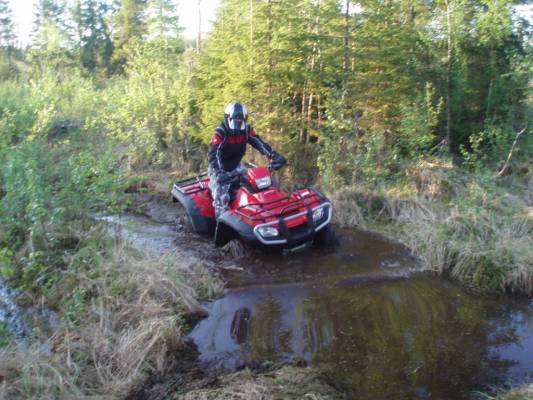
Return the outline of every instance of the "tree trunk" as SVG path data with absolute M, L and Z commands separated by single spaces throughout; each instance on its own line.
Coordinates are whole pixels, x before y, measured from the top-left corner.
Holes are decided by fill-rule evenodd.
M 350 0 L 346 0 L 346 4 L 345 17 L 344 15 L 345 21 L 345 25 L 344 46 L 343 69 L 344 77 L 344 81 L 348 80 L 347 79 L 348 65 L 348 58 L 349 36 L 349 18 Z
M 306 122 L 305 113 L 307 108 L 306 107 L 306 92 L 307 82 L 304 86 L 302 94 L 301 108 L 300 113 L 300 143 L 304 144 L 307 140 L 306 136 L 307 136 Z
M 452 9 L 451 0 L 445 0 L 447 25 L 447 55 L 446 78 L 446 120 L 447 118 L 446 127 L 446 135 L 445 140 L 451 154 L 452 148 L 452 141 L 451 132 L 452 120 L 451 103 L 452 81 L 453 46 L 452 35 Z
M 250 20 L 249 33 L 249 45 L 250 57 L 249 61 L 250 85 L 250 91 L 251 103 L 253 103 L 255 98 L 254 93 L 255 86 L 254 73 L 254 38 L 253 21 L 254 11 L 253 4 L 253 0 L 250 0 L 249 3 Z
M 198 29 L 196 45 L 196 52 L 199 53 L 200 53 L 201 47 L 201 39 L 202 41 L 201 34 L 202 21 L 201 12 L 201 0 L 197 0 L 198 14 Z

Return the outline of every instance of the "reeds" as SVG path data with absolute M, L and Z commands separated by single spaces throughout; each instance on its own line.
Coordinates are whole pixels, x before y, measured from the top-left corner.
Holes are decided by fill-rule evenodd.
M 422 172 L 416 173 L 410 170 L 411 180 L 404 181 L 402 191 L 394 184 L 376 189 L 353 187 L 332 194 L 338 221 L 344 226 L 381 226 L 386 223 L 414 253 L 419 256 L 425 269 L 452 276 L 464 283 L 478 289 L 492 291 L 505 291 L 533 295 L 533 219 L 531 215 L 531 180 L 524 191 L 499 186 L 492 180 L 484 176 L 461 174 L 447 168 L 437 168 L 435 173 L 424 163 Z
M 199 290 L 204 295 L 214 295 L 221 292 L 222 284 L 204 271 L 200 265 L 187 265 L 174 252 L 158 257 L 136 251 L 120 242 L 113 246 L 111 258 L 101 257 L 99 263 L 90 269 L 67 271 L 63 279 L 78 281 L 78 289 L 85 293 L 91 293 L 80 316 L 63 321 L 54 334 L 27 347 L 20 346 L 4 349 L 0 356 L 0 399 L 23 398 L 49 399 L 64 398 L 84 399 L 88 398 L 109 399 L 121 398 L 150 374 L 163 371 L 169 367 L 182 346 L 186 330 L 185 315 L 191 313 L 205 313 L 199 302 Z

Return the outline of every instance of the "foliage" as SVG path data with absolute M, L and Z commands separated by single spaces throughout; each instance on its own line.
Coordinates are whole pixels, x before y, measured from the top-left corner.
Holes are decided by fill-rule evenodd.
M 89 0 L 83 1 L 77 0 L 72 11 L 72 16 L 75 27 L 74 34 L 78 43 L 79 58 L 81 66 L 92 73 L 96 73 L 98 68 L 108 71 L 111 67 L 110 63 L 113 51 L 113 44 L 110 36 L 110 32 L 106 18 L 108 10 L 108 6 L 106 2 L 101 0 Z
M 7 2 L 0 0 L 0 265 L 0 272 L 37 302 L 44 299 L 61 314 L 61 325 L 50 341 L 51 354 L 31 349 L 7 349 L 0 358 L 4 385 L 0 390 L 7 397 L 123 396 L 151 372 L 165 370 L 183 335 L 185 313 L 201 311 L 197 298 L 216 295 L 222 286 L 198 264 L 184 266 L 172 253 L 157 259 L 112 242 L 94 220 L 95 214 L 123 211 L 128 204 L 129 175 L 161 176 L 161 170 L 180 176 L 205 168 L 206 145 L 226 103 L 236 99 L 248 104 L 255 129 L 289 158 L 291 178 L 335 190 L 336 216 L 343 225 L 389 226 L 424 260 L 426 268 L 456 277 L 467 284 L 487 290 L 504 290 L 532 294 L 531 183 L 524 183 L 531 174 L 532 134 L 523 135 L 513 156 L 519 173 L 497 181 L 493 177 L 508 155 L 517 131 L 532 128 L 531 45 L 527 27 L 513 16 L 514 1 L 504 0 L 415 2 L 370 0 L 221 0 L 213 31 L 193 50 L 181 35 L 174 3 L 166 0 L 98 0 L 75 0 L 67 10 L 62 1 L 40 0 L 36 7 L 34 41 L 28 49 L 16 49 Z
M 0 363 L 3 379 L 0 395 L 7 398 L 54 398 L 58 397 L 87 398 L 92 397 L 123 398 L 137 385 L 142 385 L 150 374 L 166 371 L 183 348 L 186 326 L 182 314 L 203 312 L 195 286 L 203 289 L 204 293 L 218 294 L 222 290 L 219 280 L 203 273 L 197 273 L 195 268 L 172 253 L 154 256 L 131 248 L 124 243 L 110 240 L 93 223 L 93 229 L 84 229 L 75 233 L 79 236 L 79 247 L 65 254 L 69 266 L 46 294 L 47 301 L 53 301 L 63 320 L 46 342 L 50 345 L 50 351 L 42 352 L 43 343 L 1 349 Z
M 96 114 L 93 85 L 79 76 L 60 82 L 49 75 L 38 81 L 23 85 L 8 81 L 0 85 L 0 89 L 4 94 L 1 103 L 1 139 L 0 158 L 4 167 L 0 176 L 0 222 L 3 226 L 0 244 L 3 256 L 17 254 L 13 264 L 3 272 L 13 275 L 20 287 L 37 290 L 47 290 L 61 275 L 61 270 L 65 267 L 64 252 L 76 247 L 79 241 L 67 234 L 70 225 L 82 224 L 92 213 L 102 210 L 123 209 L 127 204 L 123 191 L 128 181 L 120 174 L 119 159 L 111 141 L 100 140 L 106 136 L 93 131 L 80 131 L 87 117 Z
M 421 258 L 424 269 L 451 276 L 476 289 L 488 291 L 507 291 L 531 295 L 533 291 L 533 249 L 532 242 L 533 224 L 529 216 L 527 190 L 521 185 L 495 181 L 495 177 L 482 170 L 470 175 L 463 171 L 459 174 L 449 167 L 435 163 L 420 162 L 409 167 L 410 174 L 392 182 L 382 182 L 379 190 L 369 185 L 341 189 L 331 197 L 336 201 L 337 218 L 344 225 L 367 225 L 381 227 L 386 224 L 395 236 L 399 238 Z
M 11 341 L 11 336 L 6 324 L 4 321 L 0 321 L 0 348 L 6 347 Z
M 181 173 L 186 173 L 192 169 L 197 169 L 202 160 L 204 151 L 198 152 L 202 148 L 196 138 L 197 125 L 194 117 L 196 104 L 191 85 L 191 76 L 186 61 L 192 58 L 191 52 L 181 53 L 182 49 L 174 47 L 175 42 L 159 39 L 148 43 L 130 48 L 129 61 L 126 70 L 129 78 L 115 104 L 116 108 L 108 119 L 108 125 L 117 137 L 131 144 L 129 165 L 134 168 L 161 167 L 181 167 Z
M 6 49 L 14 46 L 16 35 L 14 28 L 12 11 L 7 0 L 0 0 L 0 48 Z

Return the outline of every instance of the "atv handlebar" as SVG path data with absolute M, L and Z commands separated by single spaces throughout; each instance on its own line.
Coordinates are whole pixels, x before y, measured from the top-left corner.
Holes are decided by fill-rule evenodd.
M 284 164 L 272 162 L 268 167 L 269 171 L 276 171 L 284 167 L 286 165 Z
M 284 160 L 282 161 L 273 161 L 269 164 L 268 169 L 271 171 L 279 170 L 285 166 L 286 166 L 286 161 Z

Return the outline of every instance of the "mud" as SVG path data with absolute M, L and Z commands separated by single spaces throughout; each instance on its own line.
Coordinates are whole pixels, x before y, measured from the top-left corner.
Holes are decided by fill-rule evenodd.
M 376 234 L 355 230 L 340 230 L 340 246 L 334 251 L 314 250 L 287 256 L 242 248 L 238 245 L 224 249 L 216 249 L 209 238 L 201 238 L 190 231 L 181 206 L 148 197 L 144 214 L 106 219 L 138 247 L 157 252 L 176 251 L 185 257 L 199 260 L 214 273 L 220 274 L 228 282 L 224 297 L 205 304 L 210 316 L 197 323 L 189 336 L 198 349 L 184 372 L 178 369 L 147 383 L 133 398 L 178 398 L 188 392 L 191 398 L 219 398 L 227 387 L 259 384 L 274 393 L 275 384 L 268 386 L 268 374 L 275 376 L 277 369 L 265 373 L 265 366 L 282 365 L 298 365 L 311 371 L 318 371 L 326 391 L 351 398 L 414 399 L 470 399 L 474 392 L 510 381 L 533 381 L 533 306 L 529 300 L 495 296 L 481 296 L 473 294 L 444 279 L 419 273 L 418 261 L 401 245 Z M 245 368 L 255 371 L 238 384 L 241 375 L 231 372 Z M 281 395 L 273 398 L 299 398 Z

